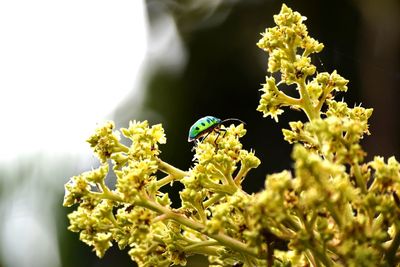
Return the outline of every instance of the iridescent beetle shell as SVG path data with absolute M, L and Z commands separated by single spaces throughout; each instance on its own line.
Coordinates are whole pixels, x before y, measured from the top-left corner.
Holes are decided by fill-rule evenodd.
M 201 118 L 194 123 L 190 128 L 188 138 L 188 142 L 191 142 L 212 131 L 222 123 L 221 119 L 211 116 L 206 116 L 202 118 Z

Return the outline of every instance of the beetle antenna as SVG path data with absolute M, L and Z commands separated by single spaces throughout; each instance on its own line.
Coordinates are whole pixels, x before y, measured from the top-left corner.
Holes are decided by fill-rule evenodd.
M 247 124 L 243 121 L 239 119 L 235 118 L 227 118 L 229 119 L 225 119 L 219 123 L 221 123 L 221 124 L 228 121 L 237 121 L 245 125 Z

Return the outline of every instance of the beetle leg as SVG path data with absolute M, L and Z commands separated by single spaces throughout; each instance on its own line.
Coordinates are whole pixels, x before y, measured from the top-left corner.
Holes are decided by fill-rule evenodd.
M 222 129 L 220 130 L 224 131 L 224 133 L 222 137 L 223 138 L 224 138 L 227 132 L 227 130 L 226 129 Z
M 216 143 L 220 135 L 220 132 L 223 131 L 224 133 L 222 137 L 223 139 L 227 131 L 226 129 L 218 128 L 219 129 L 215 131 L 217 131 L 217 136 L 215 140 L 214 141 L 215 146 L 217 146 L 217 143 Z
M 212 131 L 210 131 L 203 137 L 202 137 L 200 142 L 204 142 L 202 141 L 205 140 L 209 135 Z
M 214 141 L 214 144 L 216 148 L 217 146 L 217 140 L 220 134 L 220 131 L 216 131 L 217 135 Z

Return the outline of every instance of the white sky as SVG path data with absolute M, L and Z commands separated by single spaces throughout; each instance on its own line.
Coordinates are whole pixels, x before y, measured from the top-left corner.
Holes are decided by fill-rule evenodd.
M 12 158 L 25 153 L 47 150 L 61 151 L 77 149 L 94 129 L 96 123 L 102 123 L 105 118 L 127 94 L 133 90 L 138 72 L 146 53 L 147 40 L 146 21 L 143 1 L 139 0 L 130 1 L 78 0 L 0 0 L 0 119 L 1 123 L 0 134 L 0 161 Z
M 60 266 L 58 248 L 56 220 L 54 216 L 54 202 L 59 200 L 59 194 L 65 179 L 63 171 L 73 169 L 72 165 L 80 158 L 74 157 L 68 162 L 62 162 L 53 155 L 68 154 L 92 154 L 85 141 L 91 134 L 98 123 L 102 123 L 132 90 L 137 89 L 138 79 L 147 52 L 147 18 L 145 14 L 144 0 L 122 0 L 114 1 L 92 0 L 0 0 L 0 165 L 3 174 L 10 177 L 0 177 L 4 194 L 0 196 L 0 257 L 4 266 L 15 267 L 35 266 L 48 267 Z M 35 161 L 24 163 L 26 159 Z M 51 185 L 58 186 L 56 191 Z M 34 159 L 25 155 L 34 155 Z M 57 209 L 62 208 L 59 202 Z

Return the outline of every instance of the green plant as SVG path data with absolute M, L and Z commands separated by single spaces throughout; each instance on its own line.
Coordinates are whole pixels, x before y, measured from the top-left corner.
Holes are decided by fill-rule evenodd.
M 226 134 L 216 139 L 217 133 L 213 132 L 201 142 L 195 144 L 194 166 L 187 171 L 171 166 L 160 158 L 159 144 L 166 143 L 162 125 L 149 126 L 147 121 L 130 123 L 129 127 L 121 130 L 122 135 L 132 141 L 130 146 L 123 145 L 113 123 L 109 121 L 87 140 L 102 163 L 99 168 L 71 178 L 65 186 L 64 206 L 78 205 L 77 209 L 68 215 L 70 222 L 69 230 L 79 233 L 82 241 L 93 247 L 100 258 L 115 241 L 121 250 L 129 246 L 129 255 L 141 266 L 165 266 L 185 264 L 188 256 L 194 254 L 207 255 L 212 266 L 392 266 L 400 263 L 400 198 L 400 165 L 393 156 L 386 161 L 379 156 L 370 162 L 364 162 L 365 153 L 359 143 L 368 130 L 368 120 L 373 110 L 360 107 L 349 108 L 345 102 L 334 100 L 334 91 L 346 91 L 348 81 L 336 73 L 317 72 L 309 55 L 322 51 L 323 45 L 309 36 L 302 16 L 283 5 L 280 14 L 273 17 L 277 26 L 264 31 L 258 46 L 269 54 L 268 71 L 258 110 L 277 121 L 285 106 L 307 114 L 308 121 L 289 122 L 290 129 L 283 129 L 284 139 L 293 144 L 294 171 L 287 170 L 267 176 L 264 190 L 251 195 L 242 190 L 241 184 L 249 171 L 261 163 L 254 153 L 243 148 L 239 140 L 246 132 L 243 125 L 226 127 Z M 168 194 L 160 192 L 160 188 L 177 180 L 185 186 L 180 193 L 182 205 L 179 209 L 171 209 Z M 105 183 L 110 164 L 116 176 L 115 189 L 110 189 Z M 292 85 L 300 97 L 289 96 L 279 89 L 281 84 Z

